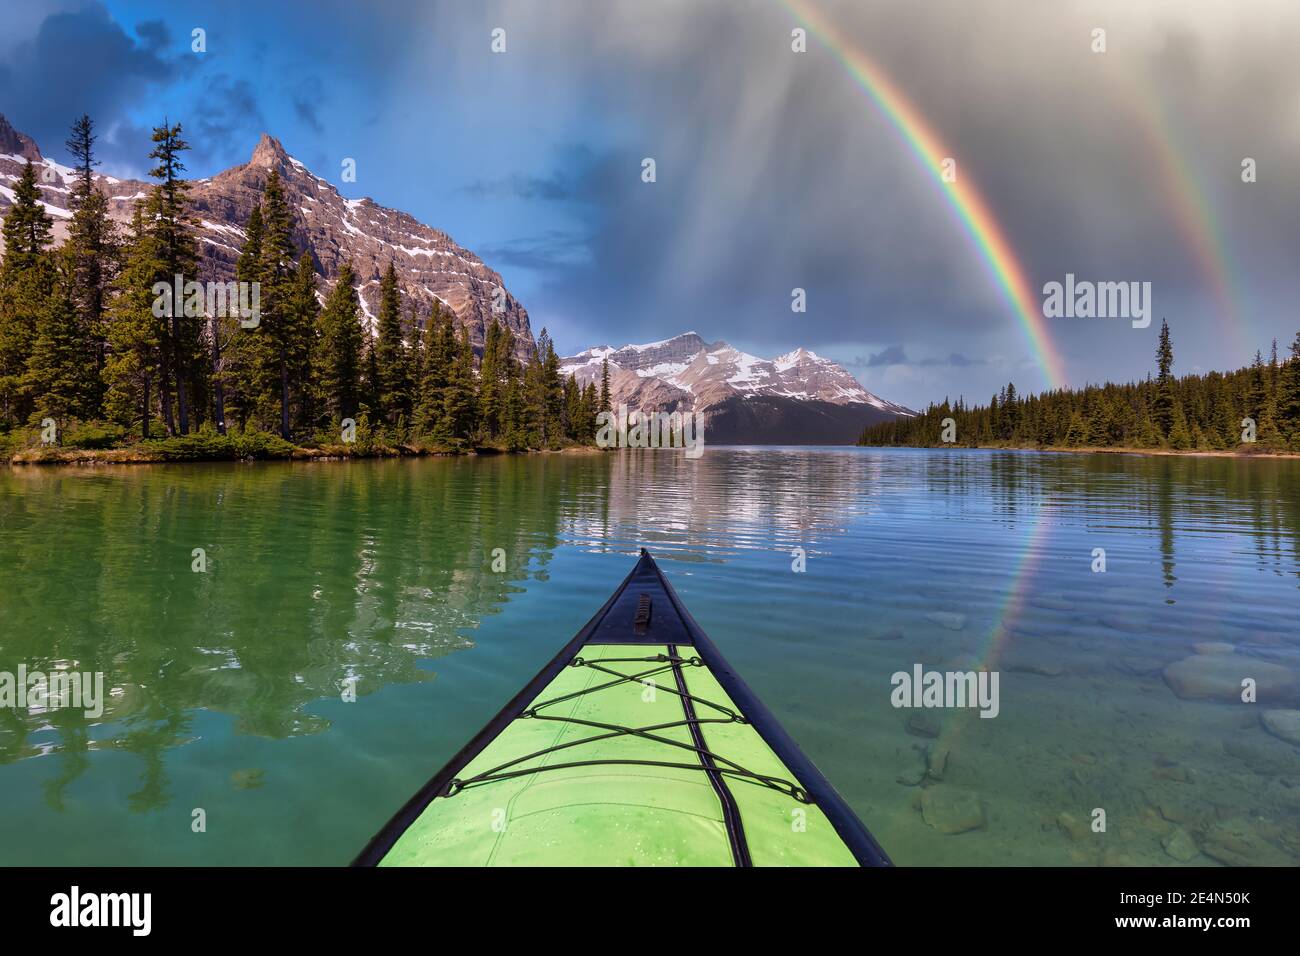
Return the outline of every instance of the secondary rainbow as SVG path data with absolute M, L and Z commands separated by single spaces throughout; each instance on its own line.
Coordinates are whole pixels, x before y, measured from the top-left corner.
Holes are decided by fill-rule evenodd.
M 942 160 L 953 156 L 923 116 L 875 63 L 813 6 L 803 0 L 779 0 L 783 5 L 836 57 L 903 138 L 916 157 L 942 187 L 952 208 L 984 259 L 994 279 L 1014 310 L 1050 389 L 1066 385 L 1065 363 L 1051 341 L 1038 299 L 1006 235 L 968 175 L 959 169 L 955 183 L 944 182 Z

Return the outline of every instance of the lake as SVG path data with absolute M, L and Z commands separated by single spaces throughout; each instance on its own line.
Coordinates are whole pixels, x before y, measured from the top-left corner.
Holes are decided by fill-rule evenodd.
M 98 718 L 70 708 L 0 708 L 0 864 L 346 864 L 376 829 L 579 629 L 648 547 L 700 624 L 900 864 L 1193 865 L 1300 863 L 1300 750 L 1263 726 L 1265 712 L 1300 706 L 1300 461 L 953 450 L 709 447 L 697 461 L 672 452 L 0 470 L 0 670 L 103 672 L 107 699 Z M 998 672 L 1000 711 L 895 709 L 891 674 L 923 668 Z M 1174 692 L 1223 694 L 1236 669 L 1261 675 L 1258 701 L 1181 697 Z M 946 833 L 942 802 L 979 806 L 982 826 Z

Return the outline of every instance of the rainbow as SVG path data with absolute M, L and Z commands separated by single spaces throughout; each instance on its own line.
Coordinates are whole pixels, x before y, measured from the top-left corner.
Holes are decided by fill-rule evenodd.
M 1127 85 L 1127 95 L 1119 99 L 1133 109 L 1150 148 L 1161 163 L 1165 197 L 1174 216 L 1183 241 L 1199 264 L 1201 273 L 1210 282 L 1221 319 L 1235 331 L 1244 355 L 1244 364 L 1250 361 L 1254 348 L 1249 339 L 1238 304 L 1240 297 L 1232 277 L 1234 273 L 1218 222 L 1204 190 L 1186 158 L 1187 152 L 1178 148 L 1178 140 L 1156 88 L 1148 83 L 1140 82 Z
M 779 0 L 842 64 L 901 135 L 919 161 L 943 188 L 950 204 L 985 261 L 995 281 L 1005 295 L 1023 329 L 1049 387 L 1055 389 L 1066 385 L 1065 363 L 1051 341 L 1038 298 L 1005 233 L 968 175 L 960 172 L 955 183 L 943 182 L 942 160 L 952 155 L 920 112 L 893 83 L 885 72 L 819 11 L 804 0 Z

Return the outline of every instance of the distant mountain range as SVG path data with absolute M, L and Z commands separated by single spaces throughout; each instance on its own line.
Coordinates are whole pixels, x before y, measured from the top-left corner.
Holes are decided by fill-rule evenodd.
M 272 168 L 278 169 L 294 219 L 294 242 L 311 253 L 319 273 L 331 282 L 345 259 L 352 262 L 362 309 L 372 322 L 378 311 L 379 279 L 392 260 L 405 298 L 424 317 L 436 299 L 455 312 L 458 325 L 469 329 L 472 344 L 481 353 L 498 287 L 506 308 L 498 316 L 515 334 L 517 359 L 529 361 L 535 348 L 527 311 L 505 288 L 501 276 L 443 232 L 367 198 L 352 201 L 287 153 L 278 140 L 264 133 L 246 163 L 191 183 L 190 196 L 202 253 L 199 279 L 230 281 L 245 238 L 244 227 Z M 602 359 L 609 358 L 613 402 L 647 410 L 699 410 L 705 415 L 710 443 L 853 443 L 867 425 L 916 413 L 871 394 L 843 367 L 802 348 L 769 361 L 688 332 L 660 342 L 614 348 L 600 346 L 563 360 L 564 370 L 577 375 L 580 382 L 599 381 Z M 55 222 L 55 240 L 64 238 L 74 169 L 44 157 L 36 143 L 0 117 L 0 215 L 13 202 L 13 186 L 28 159 L 37 166 L 43 202 Z M 126 226 L 136 200 L 144 198 L 152 183 L 97 174 L 97 185 L 111 200 L 113 218 Z
M 693 330 L 659 342 L 619 347 L 596 346 L 562 360 L 562 373 L 576 375 L 580 384 L 600 382 L 604 361 L 609 361 L 611 403 L 637 409 L 661 411 L 701 411 L 704 415 L 709 443 L 837 444 L 855 442 L 867 425 L 915 414 L 911 409 L 882 399 L 866 389 L 845 368 L 802 347 L 770 361 L 739 350 L 722 341 L 709 343 Z

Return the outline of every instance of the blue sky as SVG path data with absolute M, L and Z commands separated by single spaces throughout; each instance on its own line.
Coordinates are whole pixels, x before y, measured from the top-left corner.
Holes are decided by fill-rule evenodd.
M 1044 379 L 1020 327 L 930 176 L 829 53 L 815 44 L 800 58 L 788 51 L 793 16 L 777 2 L 444 2 L 162 2 L 147 0 L 37 0 L 7 13 L 0 45 L 0 112 L 57 158 L 70 120 L 85 110 L 97 120 L 106 171 L 141 175 L 149 127 L 166 116 L 185 123 L 195 177 L 244 162 L 263 129 L 348 196 L 368 195 L 447 232 L 499 270 L 538 328 L 549 326 L 561 350 L 656 339 L 690 329 L 770 357 L 803 344 L 844 363 L 873 391 L 913 406 L 959 392 L 983 400 L 1003 382 L 1036 391 Z M 820 8 L 883 66 L 959 153 L 963 174 L 975 176 L 1035 284 L 1078 276 L 1153 282 L 1156 318 L 1170 318 L 1180 371 L 1238 364 L 1275 336 L 1287 345 L 1300 325 L 1295 309 L 1300 193 L 1288 171 L 1300 168 L 1300 74 L 1284 40 L 1300 23 L 1291 5 L 1260 0 L 1268 15 L 1246 20 L 1163 0 L 1034 8 L 992 0 L 975 13 L 963 2 L 863 4 L 822 0 Z M 1231 329 L 1212 301 L 1212 287 L 1182 235 L 1158 158 L 1124 106 L 1138 87 L 1156 92 L 1231 259 L 1244 320 Z M 1150 368 L 1156 329 L 1134 331 L 1124 322 L 1058 320 L 1051 328 L 1073 382 L 1131 379 Z M 1262 181 L 1243 190 L 1236 173 L 1241 155 L 1259 156 Z M 1111 52 L 1089 55 L 1088 33 L 1099 22 L 1110 30 Z M 809 313 L 790 313 L 790 289 L 807 288 Z M 641 159 L 658 162 L 658 182 L 640 182 Z M 344 157 L 357 160 L 357 183 L 339 182 Z M 506 28 L 507 53 L 492 54 L 490 32 Z M 192 29 L 205 29 L 207 53 L 190 52 Z

